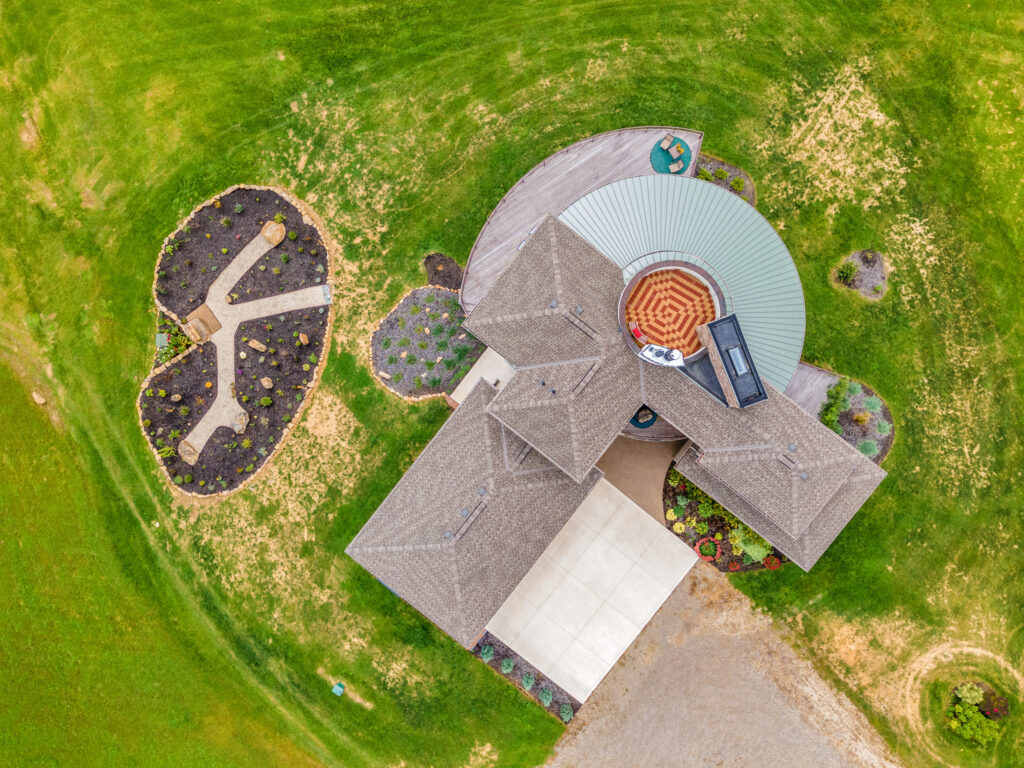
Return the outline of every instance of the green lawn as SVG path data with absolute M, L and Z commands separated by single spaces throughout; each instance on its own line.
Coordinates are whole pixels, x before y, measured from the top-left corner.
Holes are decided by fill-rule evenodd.
M 636 124 L 675 124 L 704 130 L 706 150 L 746 169 L 758 185 L 759 207 L 786 239 L 801 273 L 809 313 L 805 357 L 871 384 L 893 409 L 898 440 L 885 465 L 890 477 L 809 576 L 792 569 L 737 578 L 736 584 L 785 623 L 826 673 L 845 686 L 911 766 L 959 759 L 939 734 L 929 737 L 942 759 L 918 748 L 912 722 L 888 705 L 903 670 L 939 642 L 971 643 L 1020 668 L 1024 646 L 1021 460 L 1021 157 L 1019 147 L 1024 18 L 998 3 L 850 2 L 824 8 L 800 2 L 748 2 L 716 10 L 703 3 L 408 3 L 318 6 L 314 3 L 42 2 L 0 8 L 0 208 L 6 216 L 0 247 L 0 531 L 6 555 L 0 677 L 18 697 L 0 716 L 0 763 L 163 762 L 179 764 L 300 763 L 308 758 L 340 765 L 527 765 L 541 762 L 562 729 L 343 557 L 342 550 L 446 415 L 437 402 L 408 407 L 376 386 L 365 368 L 368 333 L 406 289 L 423 282 L 418 260 L 432 249 L 464 260 L 490 209 L 521 174 L 559 147 L 596 132 Z M 133 402 L 152 355 L 152 267 L 161 240 L 194 205 L 236 182 L 283 184 L 313 204 L 340 245 L 335 345 L 311 409 L 261 483 L 220 505 L 173 507 L 138 429 Z M 872 305 L 829 285 L 828 272 L 846 253 L 866 246 L 883 251 L 893 266 L 887 299 Z M 984 764 L 1010 765 L 1023 735 L 1014 725 Z M 46 394 L 61 426 L 52 428 L 27 397 L 29 388 Z M 334 678 L 344 679 L 368 707 L 329 695 Z M 848 636 L 856 652 L 836 654 L 837 640 Z

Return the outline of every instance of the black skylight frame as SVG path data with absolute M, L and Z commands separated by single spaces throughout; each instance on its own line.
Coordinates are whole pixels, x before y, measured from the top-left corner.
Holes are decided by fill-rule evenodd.
M 768 396 L 742 332 L 739 322 L 735 314 L 731 314 L 707 324 L 707 328 L 713 339 L 734 392 L 741 408 L 766 400 Z M 737 371 L 730 353 L 734 349 L 733 354 L 741 354 L 749 370 L 743 374 Z

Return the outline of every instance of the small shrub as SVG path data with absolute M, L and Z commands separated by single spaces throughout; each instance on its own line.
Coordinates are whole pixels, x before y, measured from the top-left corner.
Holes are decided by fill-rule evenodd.
M 160 398 L 165 398 L 167 397 L 167 393 L 165 390 L 161 389 L 157 393 Z
M 389 355 L 387 359 L 387 364 L 392 365 L 397 364 L 398 359 L 397 356 L 393 355 Z
M 264 407 L 268 407 L 272 405 L 273 401 L 269 396 L 264 396 L 259 400 L 259 404 Z
M 877 455 L 879 451 L 879 447 L 876 441 L 868 439 L 861 439 L 857 445 L 857 449 L 863 454 L 869 458 L 871 458 Z
M 864 398 L 864 408 L 872 413 L 876 413 L 880 412 L 882 405 L 881 399 L 874 395 L 872 395 Z
M 724 168 L 719 168 L 714 171 L 714 176 L 719 179 L 724 180 L 728 178 L 729 174 Z
M 771 545 L 747 526 L 741 525 L 730 532 L 730 541 L 744 552 L 744 562 L 747 562 L 745 557 L 750 556 L 750 562 L 763 560 L 772 550 Z
M 231 227 L 231 221 L 228 217 L 223 217 L 220 221 L 221 226 L 226 229 Z
M 407 338 L 403 338 L 398 341 L 398 346 L 400 347 L 404 347 L 409 346 L 410 342 L 411 341 Z
M 674 533 L 680 534 L 684 533 L 685 529 L 685 523 L 676 521 L 673 525 L 672 529 Z
M 226 247 L 222 247 L 221 250 L 222 254 L 226 255 L 228 253 L 228 249 Z
M 745 187 L 745 183 L 742 177 L 736 176 L 730 183 L 730 188 L 737 192 L 742 192 Z
M 862 385 L 858 382 L 854 381 L 850 381 L 847 385 L 846 389 L 846 393 L 851 396 L 859 395 L 863 393 L 863 389 Z
M 190 474 L 186 474 L 184 478 L 184 482 L 187 484 L 191 484 L 193 481 L 193 476 Z
M 176 475 L 173 479 L 174 483 L 180 485 L 183 481 L 183 477 L 180 475 Z
M 429 346 L 427 342 L 423 341 L 417 343 L 418 348 L 422 350 L 426 350 Z
M 702 518 L 707 519 L 714 515 L 716 510 L 714 504 L 709 501 L 701 501 L 698 505 L 698 513 Z
M 240 214 L 244 212 L 244 206 L 241 204 L 236 204 L 234 208 L 234 212 L 237 214 Z
M 543 706 L 547 707 L 552 703 L 553 697 L 553 693 L 550 689 L 546 688 L 542 688 L 539 692 L 538 697 Z
M 279 256 L 282 266 L 286 266 L 290 259 L 289 255 L 285 253 L 280 253 Z
M 718 548 L 714 542 L 708 541 L 700 545 L 699 550 L 700 554 L 705 557 L 715 557 L 718 551 Z
M 185 405 L 179 407 L 179 414 L 184 417 L 187 417 L 190 413 L 190 407 Z
M 837 277 L 840 282 L 849 285 L 856 277 L 859 271 L 858 266 L 853 262 L 845 261 L 837 268 Z
M 414 378 L 414 386 L 417 390 L 418 389 L 422 388 L 422 379 L 419 375 Z
M 700 168 L 697 173 L 697 177 L 702 180 L 707 181 L 712 181 L 713 177 L 711 173 L 705 168 Z
M 990 719 L 981 712 L 979 705 L 984 697 L 984 692 L 975 683 L 963 683 L 955 689 L 952 706 L 946 712 L 947 722 L 950 728 L 958 735 L 983 747 L 996 739 L 999 733 L 999 727 L 995 720 Z
M 273 220 L 277 223 L 283 223 L 286 219 L 286 215 L 282 212 L 278 212 L 274 215 Z
M 502 673 L 507 675 L 511 673 L 514 669 L 515 663 L 514 659 L 507 657 L 501 660 L 500 667 Z
M 405 359 L 405 364 L 411 366 L 417 364 L 417 358 L 413 355 L 408 355 Z
M 480 657 L 484 662 L 489 662 L 493 659 L 494 655 L 494 647 L 491 645 L 483 645 L 480 650 Z
M 876 424 L 876 429 L 877 433 L 881 436 L 886 436 L 890 434 L 892 430 L 892 424 L 885 420 L 879 419 Z
M 979 705 L 982 701 L 984 697 L 984 693 L 980 686 L 972 682 L 967 682 L 957 686 L 954 690 L 954 694 L 963 702 L 970 705 Z
M 560 706 L 559 715 L 561 719 L 565 724 L 569 723 L 573 716 L 573 712 L 572 707 L 567 703 L 565 703 Z
M 289 231 L 288 234 L 288 239 L 292 241 L 296 240 L 298 236 L 298 233 L 294 231 Z
M 382 348 L 384 349 L 388 349 L 391 345 L 391 341 L 390 337 L 385 337 L 382 342 Z
M 396 382 L 400 382 L 403 378 L 403 374 L 401 372 L 397 372 L 399 373 L 395 373 L 392 377 L 392 380 Z
M 667 477 L 669 484 L 673 486 L 678 487 L 684 483 L 685 479 L 681 473 L 673 467 L 673 468 L 669 470 Z
M 524 689 L 529 692 L 533 687 L 535 683 L 535 678 L 533 674 L 529 673 L 525 673 L 521 678 L 521 682 Z
M 706 520 L 702 520 L 697 522 L 694 528 L 697 533 L 702 536 L 707 534 L 709 529 L 709 525 Z
M 421 307 L 417 304 L 413 304 L 410 308 L 410 313 L 413 314 L 417 314 L 421 311 Z
M 821 422 L 838 434 L 842 434 L 842 428 L 838 422 L 839 415 L 849 407 L 846 393 L 849 384 L 847 380 L 842 379 L 828 390 L 825 403 L 822 407 L 819 417 Z
M 143 419 L 143 425 L 144 427 L 148 427 L 151 425 L 151 421 L 149 419 L 145 419 L 144 421 Z
M 861 411 L 854 415 L 853 419 L 855 423 L 861 426 L 865 425 L 869 422 L 871 418 L 871 414 L 866 411 Z
M 151 397 L 154 395 L 154 390 L 151 388 L 145 390 L 145 392 L 146 396 Z
M 430 378 L 428 382 L 431 387 L 436 387 L 440 386 L 441 382 L 441 378 L 436 376 Z

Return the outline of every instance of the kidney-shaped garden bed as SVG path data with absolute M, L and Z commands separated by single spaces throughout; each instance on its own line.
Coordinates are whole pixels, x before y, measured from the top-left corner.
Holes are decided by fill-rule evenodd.
M 300 414 L 322 369 L 331 319 L 328 248 L 314 215 L 284 191 L 261 187 L 236 187 L 198 207 L 165 242 L 157 264 L 153 295 L 162 313 L 159 343 L 172 343 L 157 355 L 155 367 L 143 385 L 138 404 L 143 431 L 170 481 L 184 491 L 203 495 L 236 490 L 270 458 Z M 188 334 L 198 343 L 190 345 L 182 338 Z M 224 273 L 230 283 L 214 283 Z

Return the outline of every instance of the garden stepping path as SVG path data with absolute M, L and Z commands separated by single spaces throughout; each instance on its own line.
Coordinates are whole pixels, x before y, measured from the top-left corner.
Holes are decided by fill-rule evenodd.
M 286 232 L 284 224 L 268 221 L 261 230 L 230 263 L 210 286 L 204 305 L 190 315 L 184 331 L 196 342 L 213 344 L 217 352 L 217 393 L 214 402 L 202 418 L 179 444 L 178 451 L 184 462 L 195 465 L 203 449 L 218 427 L 225 426 L 239 434 L 243 432 L 248 422 L 248 415 L 235 396 L 235 333 L 241 323 L 263 317 L 292 311 L 329 305 L 331 301 L 330 289 L 325 285 L 318 285 L 252 301 L 231 304 L 230 291 L 246 272 L 254 266 L 261 257 L 284 240 Z M 216 328 L 211 332 L 210 315 Z

